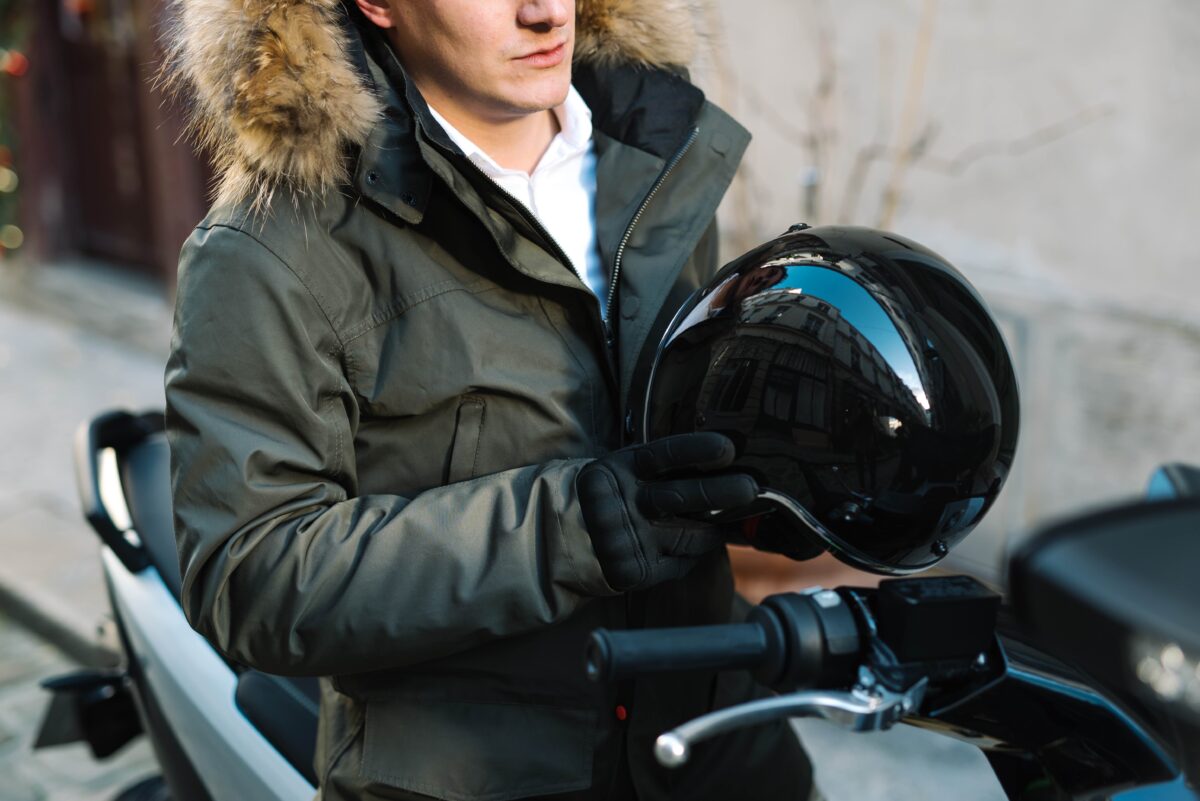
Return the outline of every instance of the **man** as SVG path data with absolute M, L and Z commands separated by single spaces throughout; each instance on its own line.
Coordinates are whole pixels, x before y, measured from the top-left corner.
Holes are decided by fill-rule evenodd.
M 686 11 L 660 0 L 424 0 L 180 0 L 169 70 L 194 93 L 197 133 L 213 150 L 220 178 L 217 203 L 182 250 L 173 352 L 167 371 L 168 424 L 185 609 L 193 625 L 228 657 L 271 673 L 325 676 L 316 768 L 326 799 L 799 799 L 809 792 L 808 762 L 784 723 L 722 738 L 700 749 L 691 769 L 670 773 L 652 762 L 652 739 L 667 727 L 753 694 L 742 675 L 687 674 L 600 687 L 586 682 L 581 654 L 593 628 L 703 624 L 730 620 L 734 595 L 720 531 L 669 514 L 742 503 L 755 492 L 750 477 L 720 474 L 732 455 L 728 441 L 712 434 L 632 448 L 648 361 L 673 309 L 715 270 L 714 214 L 749 137 L 679 74 L 691 35 Z

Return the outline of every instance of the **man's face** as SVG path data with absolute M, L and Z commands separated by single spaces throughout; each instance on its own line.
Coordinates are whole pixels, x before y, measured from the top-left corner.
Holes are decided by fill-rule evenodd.
M 552 108 L 564 102 L 570 85 L 575 15 L 574 0 L 388 0 L 396 25 L 388 31 L 409 74 L 433 105 L 451 103 L 480 119 L 499 122 Z

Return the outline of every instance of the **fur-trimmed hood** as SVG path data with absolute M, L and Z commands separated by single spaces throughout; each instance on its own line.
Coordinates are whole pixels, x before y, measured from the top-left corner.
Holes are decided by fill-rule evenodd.
M 346 180 L 346 147 L 363 145 L 381 113 L 381 102 L 351 55 L 351 38 L 357 35 L 340 0 L 176 0 L 167 32 L 167 54 L 162 73 L 164 86 L 186 98 L 191 132 L 199 145 L 211 153 L 217 174 L 216 202 L 266 204 L 276 189 L 285 188 L 297 195 L 318 194 Z M 697 0 L 577 0 L 576 63 L 610 64 L 633 63 L 656 67 L 688 65 L 696 47 Z

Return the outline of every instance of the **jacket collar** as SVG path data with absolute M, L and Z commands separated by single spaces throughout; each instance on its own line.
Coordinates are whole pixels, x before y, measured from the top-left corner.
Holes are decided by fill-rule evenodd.
M 383 110 L 358 153 L 352 181 L 357 192 L 410 224 L 420 224 L 427 207 L 434 175 L 422 156 L 417 139 L 417 127 L 440 132 L 443 146 L 454 147 L 433 118 L 423 98 L 409 79 L 383 36 L 363 27 L 353 41 L 360 69 L 370 76 L 373 92 L 380 100 Z
M 192 135 L 212 154 L 217 178 L 216 202 L 266 205 L 278 191 L 296 198 L 331 191 L 351 178 L 347 153 L 357 149 L 395 144 L 390 137 L 403 134 L 405 123 L 394 115 L 402 106 L 363 58 L 362 31 L 379 30 L 362 19 L 353 0 L 174 0 L 166 31 L 167 52 L 159 78 L 168 89 L 186 95 Z M 697 37 L 695 26 L 703 0 L 576 0 L 576 67 L 618 68 L 636 66 L 658 75 L 662 67 L 689 63 Z M 397 130 L 379 131 L 380 124 Z
M 419 151 L 417 134 L 452 154 L 460 151 L 433 116 L 425 100 L 410 81 L 383 34 L 373 27 L 360 27 L 352 43 L 355 65 L 371 78 L 373 92 L 380 100 L 383 110 L 360 150 L 352 178 L 353 186 L 361 194 L 408 223 L 419 224 L 427 206 L 433 178 Z M 676 71 L 622 63 L 583 62 L 574 64 L 572 82 L 591 110 L 593 127 L 607 137 L 641 151 L 662 162 L 671 157 L 688 138 L 705 105 L 705 95 Z

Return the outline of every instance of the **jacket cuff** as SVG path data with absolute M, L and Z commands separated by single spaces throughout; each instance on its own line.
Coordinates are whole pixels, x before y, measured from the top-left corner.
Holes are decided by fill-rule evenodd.
M 587 461 L 572 464 L 568 470 L 569 477 L 565 483 L 566 502 L 561 505 L 557 511 L 558 532 L 564 558 L 574 579 L 576 590 L 583 595 L 598 597 L 614 596 L 620 593 L 609 585 L 605 578 L 598 558 L 594 550 L 591 537 L 587 531 L 577 493 L 575 480 L 578 472 Z

